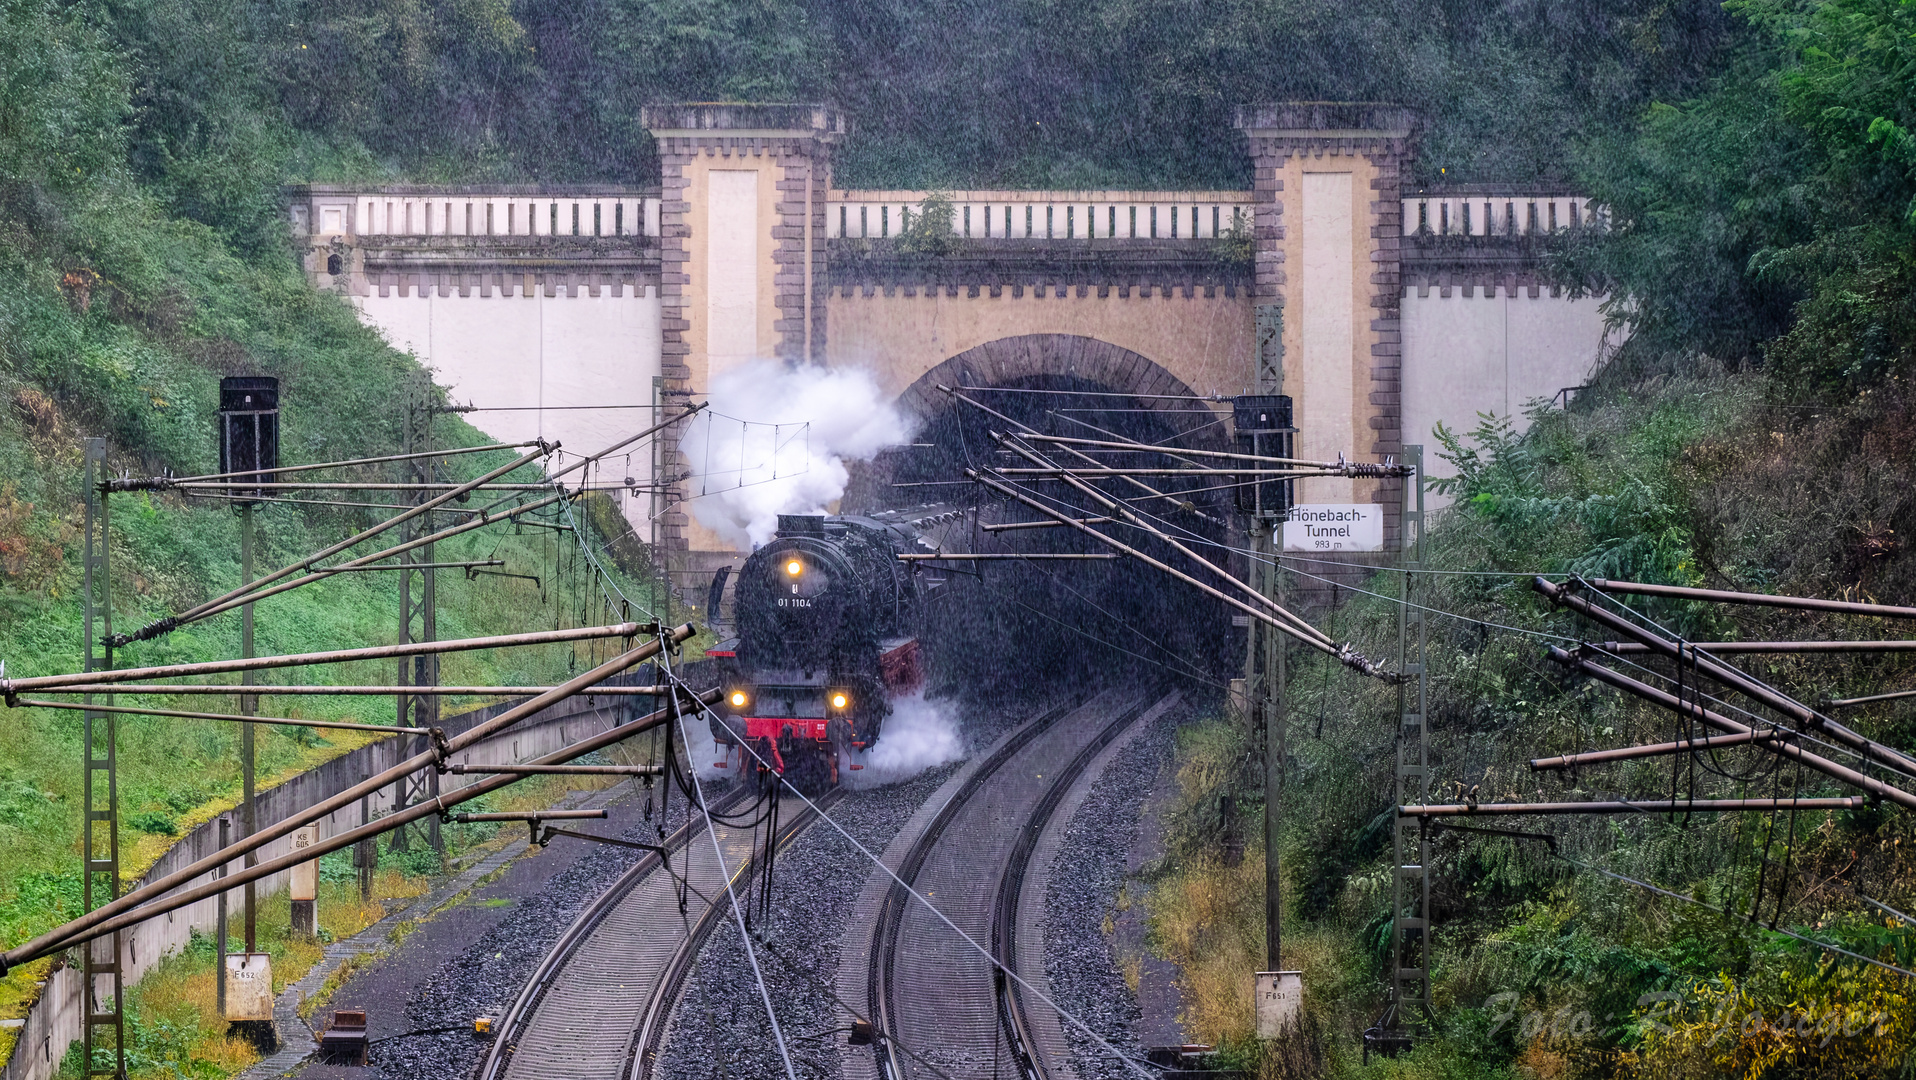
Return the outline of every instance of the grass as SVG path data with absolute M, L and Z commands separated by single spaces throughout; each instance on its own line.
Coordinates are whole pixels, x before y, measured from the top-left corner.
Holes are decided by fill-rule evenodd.
M 234 1075 L 259 1060 L 260 1055 L 249 1039 L 228 1035 L 228 1026 L 218 1013 L 215 939 L 195 932 L 189 944 L 161 961 L 128 991 L 129 1073 L 133 1080 L 171 1080 L 178 1077 L 224 1077 Z M 271 957 L 275 994 L 302 978 L 323 956 L 324 942 L 354 935 L 386 916 L 383 901 L 422 894 L 426 883 L 383 868 L 375 877 L 373 900 L 361 902 L 356 883 L 322 883 L 318 905 L 322 939 L 316 941 L 289 934 L 290 904 L 284 891 L 261 899 L 256 918 L 256 942 Z M 244 941 L 244 913 L 228 911 L 229 951 L 241 951 Z M 82 1056 L 77 1045 L 61 1065 L 61 1079 L 77 1078 Z

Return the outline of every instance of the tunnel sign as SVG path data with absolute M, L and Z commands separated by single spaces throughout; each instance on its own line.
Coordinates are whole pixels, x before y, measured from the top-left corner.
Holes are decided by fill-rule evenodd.
M 1383 550 L 1383 506 L 1379 504 L 1300 504 L 1292 507 L 1283 527 L 1284 550 L 1324 552 L 1377 552 Z

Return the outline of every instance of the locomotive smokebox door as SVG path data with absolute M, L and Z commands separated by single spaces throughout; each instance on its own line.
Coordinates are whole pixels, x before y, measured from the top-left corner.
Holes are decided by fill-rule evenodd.
M 271 377 L 249 377 L 223 377 L 220 386 L 220 473 L 225 474 L 239 473 L 228 493 L 240 497 L 262 497 L 267 493 L 257 485 L 273 482 L 277 477 L 269 471 L 278 468 L 279 431 L 278 426 L 278 379 Z

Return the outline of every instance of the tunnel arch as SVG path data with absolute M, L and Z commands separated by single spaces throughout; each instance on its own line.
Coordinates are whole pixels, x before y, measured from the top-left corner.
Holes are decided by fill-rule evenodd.
M 1137 401 L 1170 430 L 1189 437 L 1183 445 L 1199 448 L 1222 448 L 1229 436 L 1228 427 L 1215 421 L 1228 414 L 1229 404 L 1211 403 L 1205 415 L 1193 407 L 1199 396 L 1190 386 L 1161 365 L 1140 353 L 1093 337 L 1071 334 L 1025 334 L 996 339 L 958 353 L 929 369 L 899 395 L 898 406 L 924 423 L 950 406 L 939 386 L 1008 386 L 1060 377 L 1101 385 L 1112 392 L 1142 395 Z

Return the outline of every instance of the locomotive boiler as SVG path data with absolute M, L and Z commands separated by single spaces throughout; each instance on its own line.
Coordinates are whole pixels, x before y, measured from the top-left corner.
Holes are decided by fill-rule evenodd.
M 776 536 L 749 556 L 736 575 L 732 624 L 736 636 L 707 652 L 719 661 L 725 696 L 710 725 L 727 768 L 779 772 L 789 781 L 814 789 L 839 783 L 842 769 L 859 769 L 864 752 L 880 740 L 893 698 L 920 690 L 924 677 L 919 631 L 925 601 L 937 585 L 933 575 L 919 573 L 899 553 L 930 550 L 920 529 L 945 515 L 908 521 L 890 514 L 878 516 L 779 515 Z M 723 589 L 723 580 L 714 582 L 714 601 Z M 732 753 L 746 745 L 756 753 Z

